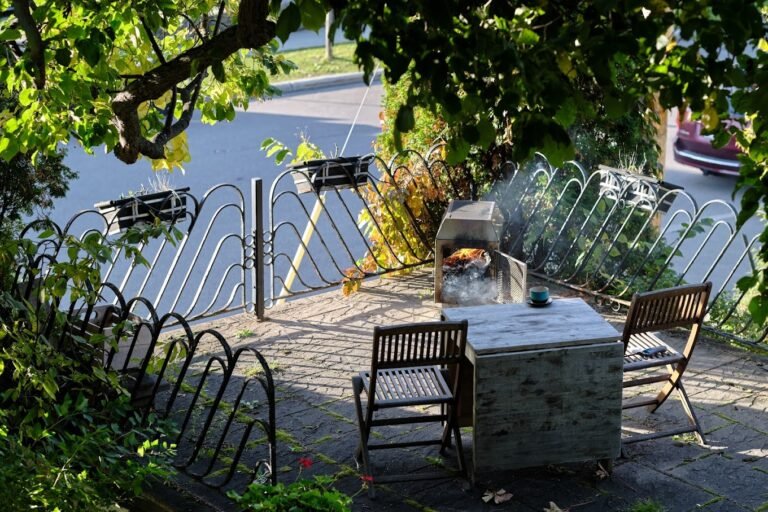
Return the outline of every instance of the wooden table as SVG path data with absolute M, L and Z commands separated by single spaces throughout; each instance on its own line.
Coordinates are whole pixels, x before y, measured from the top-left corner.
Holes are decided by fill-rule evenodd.
M 445 308 L 441 313 L 445 320 L 469 320 L 467 359 L 472 388 L 473 470 L 478 473 L 587 460 L 613 459 L 619 455 L 620 443 L 623 345 L 619 333 L 586 303 L 578 299 L 556 299 L 548 306 L 538 309 L 525 304 L 506 304 Z

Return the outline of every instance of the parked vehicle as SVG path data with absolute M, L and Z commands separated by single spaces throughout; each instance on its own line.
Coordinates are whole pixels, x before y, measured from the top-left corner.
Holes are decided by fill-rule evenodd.
M 710 173 L 733 175 L 738 175 L 740 166 L 738 156 L 741 152 L 733 136 L 724 147 L 713 147 L 713 136 L 702 133 L 704 129 L 700 120 L 692 120 L 690 110 L 678 118 L 678 134 L 673 146 L 674 160 L 679 163 L 699 168 L 706 175 Z

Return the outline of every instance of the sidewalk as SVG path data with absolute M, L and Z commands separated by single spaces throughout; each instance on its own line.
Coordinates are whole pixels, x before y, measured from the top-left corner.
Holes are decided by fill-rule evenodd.
M 261 351 L 273 367 L 278 391 L 277 404 L 279 481 L 292 483 L 298 474 L 298 458 L 308 456 L 315 462 L 301 477 L 314 474 L 335 475 L 337 488 L 354 497 L 354 510 L 489 511 L 540 511 L 554 503 L 563 511 L 623 511 L 644 498 L 662 503 L 668 511 L 768 511 L 768 359 L 703 338 L 686 375 L 686 387 L 707 433 L 709 445 L 700 447 L 687 437 L 662 439 L 628 446 L 628 458 L 617 460 L 612 476 L 604 479 L 594 463 L 553 466 L 501 473 L 465 491 L 460 480 L 451 479 L 379 486 L 376 501 L 371 501 L 361 489 L 361 479 L 352 457 L 358 439 L 350 382 L 351 375 L 369 366 L 372 326 L 438 319 L 440 307 L 431 300 L 432 277 L 427 270 L 403 277 L 367 281 L 360 292 L 346 299 L 336 290 L 287 303 L 268 311 L 268 321 L 258 322 L 250 315 L 234 316 L 210 323 L 231 341 L 234 349 L 247 344 Z M 443 462 L 434 449 L 376 451 L 373 461 L 379 474 L 392 470 L 422 471 Z M 677 403 L 667 405 L 651 416 L 640 410 L 623 419 L 626 426 L 653 429 L 680 418 Z M 511 501 L 498 505 L 486 504 L 482 499 L 484 491 L 503 489 L 513 494 Z M 583 297 L 617 327 L 624 318 L 607 308 L 601 309 Z M 556 289 L 554 296 L 575 295 L 570 289 Z M 466 450 L 471 450 L 471 432 L 464 432 Z M 450 457 L 444 460 L 448 466 L 455 462 Z M 238 333 L 249 335 L 237 342 Z M 682 342 L 670 337 L 673 344 Z
M 274 84 L 282 93 L 296 92 L 354 84 L 363 84 L 363 72 L 351 72 L 298 79 Z M 281 46 L 279 51 L 289 51 L 299 49 L 325 47 L 325 29 L 321 28 L 317 33 L 305 29 L 291 34 L 286 43 Z M 336 34 L 334 40 L 335 44 L 348 42 L 339 29 Z M 380 80 L 382 70 L 378 69 L 372 79 L 372 84 Z
M 279 51 L 288 51 L 308 48 L 325 47 L 325 28 L 322 28 L 316 33 L 310 30 L 304 29 L 298 31 L 291 34 L 286 42 L 280 46 Z M 335 44 L 350 42 L 342 35 L 341 30 L 337 30 L 334 40 Z

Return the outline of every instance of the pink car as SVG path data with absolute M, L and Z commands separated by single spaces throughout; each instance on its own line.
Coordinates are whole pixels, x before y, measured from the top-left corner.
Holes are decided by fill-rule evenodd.
M 678 118 L 678 134 L 673 146 L 674 160 L 679 163 L 699 168 L 704 174 L 715 173 L 734 175 L 738 176 L 740 164 L 738 156 L 741 152 L 736 143 L 735 138 L 731 138 L 725 146 L 718 148 L 712 146 L 713 136 L 702 134 L 703 128 L 701 122 L 691 120 L 690 112 L 686 112 L 684 118 Z

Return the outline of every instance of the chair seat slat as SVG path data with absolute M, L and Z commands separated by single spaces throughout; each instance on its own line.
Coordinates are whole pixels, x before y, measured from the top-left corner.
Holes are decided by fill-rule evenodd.
M 436 404 L 443 403 L 452 400 L 452 395 L 439 367 L 435 366 L 388 370 L 378 370 L 376 378 L 376 387 L 375 394 L 377 407 L 389 407 L 398 406 Z M 367 393 L 370 388 L 370 371 L 364 371 L 360 373 Z

